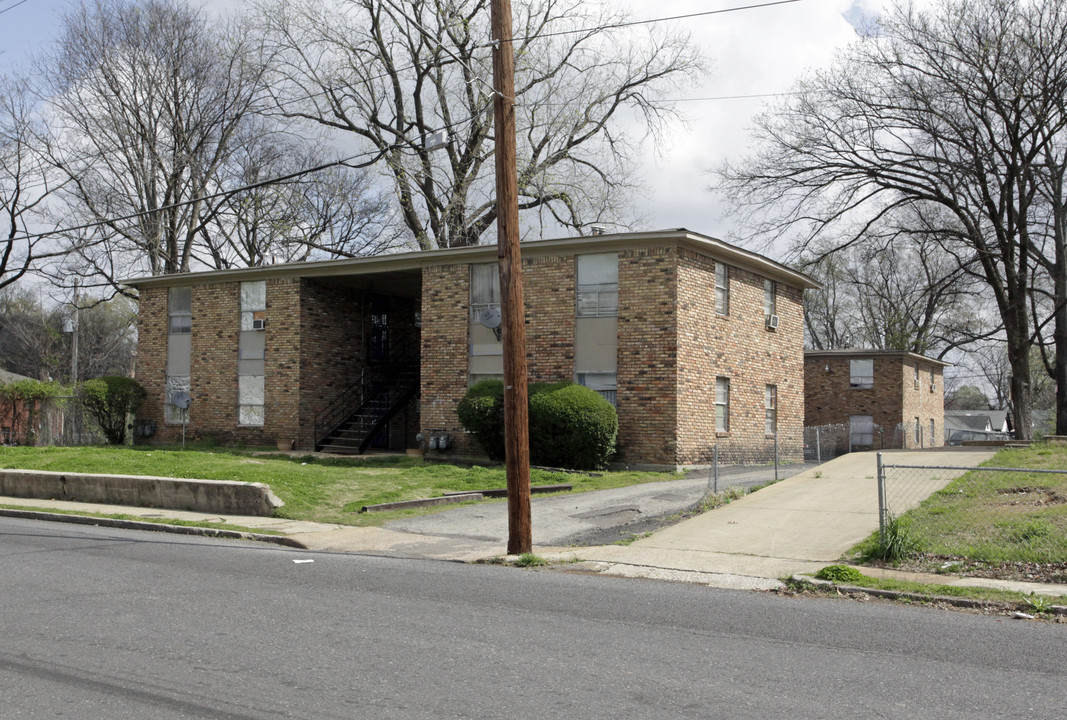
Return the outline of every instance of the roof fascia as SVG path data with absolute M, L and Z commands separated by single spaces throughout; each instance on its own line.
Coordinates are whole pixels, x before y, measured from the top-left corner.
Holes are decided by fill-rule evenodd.
M 140 288 L 270 279 L 289 277 L 307 278 L 369 275 L 378 273 L 420 270 L 425 267 L 454 264 L 471 264 L 495 262 L 498 256 L 498 247 L 494 244 L 468 247 L 409 252 L 378 256 L 285 264 L 122 279 L 120 284 Z M 541 257 L 561 254 L 572 255 L 656 247 L 684 247 L 698 253 L 757 273 L 802 289 L 814 289 L 822 287 L 809 277 L 751 251 L 747 251 L 719 240 L 682 229 L 674 230 L 610 234 L 522 242 L 521 251 L 523 257 Z

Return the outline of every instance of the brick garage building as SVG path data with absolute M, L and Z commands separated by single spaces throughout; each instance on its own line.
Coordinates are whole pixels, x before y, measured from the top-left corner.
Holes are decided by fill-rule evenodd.
M 424 446 L 432 453 L 457 456 L 478 455 L 477 444 L 463 431 L 454 410 L 471 382 L 502 375 L 502 346 L 491 326 L 499 300 L 495 246 L 482 246 L 376 257 L 144 278 L 127 281 L 140 291 L 138 378 L 149 392 L 141 425 L 156 424 L 152 442 L 173 442 L 182 432 L 226 444 L 291 442 L 303 450 L 327 444 L 402 449 Z M 776 440 L 786 455 L 801 453 L 804 404 L 802 292 L 816 286 L 809 278 L 757 254 L 684 229 L 529 242 L 522 245 L 530 381 L 579 381 L 616 403 L 620 422 L 619 461 L 634 465 L 672 468 L 707 463 L 715 446 L 728 456 L 767 457 Z M 326 438 L 339 425 L 341 439 Z
M 939 447 L 944 445 L 944 396 L 943 369 L 951 364 L 910 352 L 865 350 L 806 351 L 804 363 L 806 396 L 805 424 L 809 426 L 846 425 L 849 447 L 859 449 L 888 447 L 899 448 Z

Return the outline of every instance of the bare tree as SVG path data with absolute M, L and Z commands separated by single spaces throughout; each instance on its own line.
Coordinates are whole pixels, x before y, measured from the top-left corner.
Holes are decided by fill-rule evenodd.
M 44 223 L 42 209 L 50 194 L 54 192 L 58 184 L 38 151 L 31 119 L 33 109 L 28 91 L 22 83 L 0 77 L 0 214 L 0 289 L 18 281 L 39 262 L 57 255 L 57 251 L 47 246 L 46 241 L 39 234 L 39 225 Z
M 358 139 L 368 154 L 365 162 L 385 167 L 406 229 L 422 249 L 477 244 L 496 222 L 496 210 L 492 179 L 493 124 L 488 0 L 265 0 L 259 17 L 274 52 L 275 90 L 280 111 L 289 117 L 305 119 Z M 515 3 L 516 74 L 520 207 L 529 223 L 547 213 L 550 220 L 579 231 L 591 224 L 624 222 L 627 198 L 634 185 L 635 142 L 626 125 L 636 117 L 641 132 L 657 132 L 672 115 L 664 94 L 702 69 L 700 58 L 686 38 L 651 29 L 643 39 L 629 41 L 636 29 L 606 32 L 620 17 L 579 0 L 525 0 Z M 432 133 L 443 130 L 449 135 L 448 144 L 437 153 L 427 145 Z
M 392 227 L 388 201 L 376 191 L 366 172 L 340 165 L 304 175 L 301 170 L 328 164 L 316 149 L 261 127 L 262 119 L 250 119 L 241 133 L 236 149 L 218 170 L 214 183 L 218 188 L 249 187 L 253 189 L 227 195 L 218 201 L 210 222 L 204 225 L 193 257 L 202 264 L 216 268 L 379 254 L 393 249 L 401 242 Z M 281 177 L 289 178 L 276 183 L 269 180 Z
M 795 231 L 801 245 L 832 232 L 844 232 L 845 243 L 856 241 L 881 218 L 904 209 L 944 220 L 936 232 L 945 242 L 969 249 L 994 301 L 1003 324 L 1011 367 L 1011 390 L 1016 427 L 1027 437 L 1030 429 L 1031 381 L 1029 354 L 1034 334 L 1027 302 L 1041 225 L 1034 216 L 1047 155 L 1063 142 L 1063 97 L 1067 79 L 1067 5 L 1061 0 L 944 0 L 928 12 L 897 4 L 881 22 L 881 34 L 858 41 L 831 70 L 815 75 L 800 85 L 796 96 L 760 119 L 757 131 L 763 150 L 739 165 L 723 171 L 723 185 L 743 208 L 763 210 L 772 204 L 780 214 L 763 220 L 760 230 L 772 236 Z
M 118 275 L 138 272 L 160 274 L 189 271 L 196 239 L 214 210 L 204 201 L 215 173 L 233 152 L 235 134 L 263 97 L 263 67 L 254 38 L 232 26 L 220 28 L 191 6 L 172 0 L 94 0 L 67 13 L 56 49 L 37 62 L 54 119 L 50 141 L 51 161 L 67 177 L 65 217 L 99 225 L 71 236 L 72 243 L 82 249 L 73 258 L 106 283 L 114 283 Z
M 999 323 L 990 322 L 984 309 L 983 287 L 974 279 L 969 268 L 943 249 L 936 239 L 897 229 L 886 237 L 870 236 L 841 250 L 833 246 L 824 251 L 807 251 L 801 257 L 801 264 L 823 284 L 823 288 L 805 294 L 809 343 L 819 349 L 862 347 L 913 352 L 941 358 L 954 349 L 988 338 L 1000 330 Z

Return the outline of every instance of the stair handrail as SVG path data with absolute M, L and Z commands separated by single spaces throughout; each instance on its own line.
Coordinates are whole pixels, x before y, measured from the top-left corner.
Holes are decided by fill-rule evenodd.
M 361 407 L 372 399 L 367 397 L 370 381 L 374 379 L 372 372 L 376 370 L 381 372 L 387 380 L 401 376 L 405 370 L 413 369 L 417 364 L 408 362 L 384 366 L 363 366 L 359 383 L 354 383 L 345 388 L 337 398 L 314 416 L 314 429 L 316 446 Z M 391 386 L 387 385 L 384 390 L 388 390 Z M 381 395 L 381 390 L 374 395 Z M 416 387 L 418 383 L 417 377 L 415 383 Z

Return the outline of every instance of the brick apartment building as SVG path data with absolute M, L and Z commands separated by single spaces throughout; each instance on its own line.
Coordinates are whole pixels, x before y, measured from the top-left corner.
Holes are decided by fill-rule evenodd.
M 806 396 L 805 425 L 812 426 L 845 424 L 849 426 L 849 445 L 854 449 L 890 447 L 903 448 L 936 447 L 944 445 L 944 395 L 943 370 L 949 363 L 911 352 L 864 350 L 806 351 L 804 358 Z
M 154 442 L 173 442 L 182 435 L 210 438 L 221 444 L 295 442 L 295 447 L 357 451 L 377 447 L 399 450 L 422 447 L 434 455 L 479 455 L 477 445 L 460 425 L 454 409 L 472 382 L 502 375 L 502 346 L 492 325 L 499 300 L 495 245 L 145 278 L 127 281 L 140 292 L 138 378 L 149 392 L 138 427 Z M 627 464 L 671 468 L 707 462 L 717 444 L 721 453 L 769 451 L 776 439 L 783 453 L 801 454 L 804 404 L 802 292 L 817 286 L 808 278 L 762 256 L 683 229 L 526 242 L 522 245 L 530 381 L 575 381 L 597 390 L 616 405 L 620 424 L 618 459 Z

